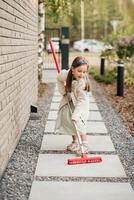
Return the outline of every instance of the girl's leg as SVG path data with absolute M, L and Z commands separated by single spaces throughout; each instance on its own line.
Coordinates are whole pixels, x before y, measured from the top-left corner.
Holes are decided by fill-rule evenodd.
M 87 135 L 85 134 L 80 134 L 80 135 L 82 142 L 85 141 L 87 141 Z
M 77 136 L 76 135 L 72 135 L 72 139 L 73 141 L 71 142 L 75 143 L 77 139 Z
M 77 138 L 77 136 L 76 135 L 72 135 L 72 143 L 67 146 L 67 150 L 74 152 L 75 151 L 78 149 Z

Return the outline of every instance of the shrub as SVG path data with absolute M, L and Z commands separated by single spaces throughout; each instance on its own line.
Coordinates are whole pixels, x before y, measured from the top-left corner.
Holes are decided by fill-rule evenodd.
M 115 44 L 114 42 L 116 52 L 119 58 L 119 59 L 123 60 L 128 58 L 132 58 L 130 57 L 134 56 L 134 36 L 130 36 L 128 37 L 124 37 L 119 39 L 115 41 Z
M 111 69 L 107 70 L 107 71 L 104 75 L 100 75 L 99 68 L 92 68 L 94 67 L 90 68 L 89 72 L 93 77 L 93 78 L 99 82 L 103 82 L 107 84 L 111 84 L 114 80 L 115 82 L 116 76 L 116 68 Z
M 102 50 L 101 57 L 104 57 L 110 62 L 117 60 L 117 56 L 116 52 L 114 48 L 110 49 L 107 49 L 103 51 Z
M 129 65 L 126 65 L 125 74 L 125 80 L 124 81 L 127 86 L 134 85 L 134 68 L 132 68 L 132 63 L 130 64 L 129 62 Z

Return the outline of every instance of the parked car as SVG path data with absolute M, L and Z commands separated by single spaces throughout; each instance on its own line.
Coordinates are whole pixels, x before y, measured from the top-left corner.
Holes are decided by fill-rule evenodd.
M 83 52 L 92 52 L 99 53 L 104 50 L 106 49 L 106 47 L 104 43 L 94 39 L 84 39 L 82 40 L 81 40 L 74 42 L 73 48 L 76 50 Z
M 60 38 L 58 37 L 52 37 L 51 39 L 53 43 L 55 52 L 59 53 L 60 51 Z M 47 52 L 50 53 L 52 52 L 49 41 L 48 40 L 46 47 Z

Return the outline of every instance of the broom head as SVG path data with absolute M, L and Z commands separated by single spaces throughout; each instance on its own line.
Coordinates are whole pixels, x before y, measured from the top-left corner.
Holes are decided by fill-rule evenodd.
M 85 157 L 80 157 L 68 159 L 67 164 L 70 165 L 80 164 L 93 163 L 97 163 L 102 161 L 102 158 L 99 156 L 92 157 L 84 156 Z

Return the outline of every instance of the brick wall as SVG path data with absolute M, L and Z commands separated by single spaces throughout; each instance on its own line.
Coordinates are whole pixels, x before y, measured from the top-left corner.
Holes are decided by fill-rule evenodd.
M 17 144 L 22 132 L 24 129 L 28 120 L 30 112 L 30 105 L 36 103 L 37 99 L 38 85 L 37 70 L 38 48 L 38 0 L 0 0 L 0 174 L 1 176 Z

